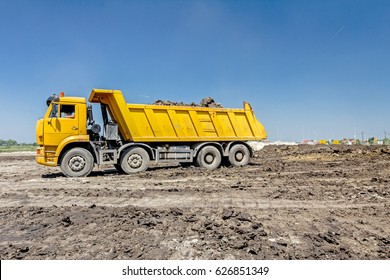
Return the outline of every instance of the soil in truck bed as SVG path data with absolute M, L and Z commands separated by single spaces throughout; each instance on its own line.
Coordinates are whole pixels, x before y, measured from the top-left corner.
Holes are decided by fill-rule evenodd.
M 181 106 L 198 107 L 202 107 L 219 108 L 223 108 L 223 107 L 220 103 L 216 103 L 212 97 L 205 97 L 207 98 L 203 98 L 200 103 L 196 103 L 194 102 L 186 104 L 187 103 L 182 102 L 178 102 L 166 100 L 157 100 L 152 104 L 156 105 L 173 106 Z

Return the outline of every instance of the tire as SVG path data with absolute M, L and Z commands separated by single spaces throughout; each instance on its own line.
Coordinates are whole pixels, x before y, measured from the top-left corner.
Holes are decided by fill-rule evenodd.
M 241 144 L 236 144 L 238 145 L 234 145 L 230 150 L 229 155 L 229 162 L 234 166 L 244 166 L 248 164 L 250 159 L 250 152 L 248 148 L 245 145 Z
M 220 152 L 216 147 L 212 146 L 205 146 L 205 147 L 201 149 L 197 156 L 195 162 L 197 167 L 198 166 L 209 170 L 213 170 L 219 167 L 221 163 L 222 157 Z
M 130 174 L 145 171 L 148 167 L 150 160 L 150 159 L 149 155 L 146 150 L 140 147 L 135 147 L 126 150 L 123 153 L 120 160 L 120 166 L 124 173 Z
M 123 174 L 124 173 L 125 173 L 122 168 L 120 164 L 114 164 L 114 166 L 118 172 Z
M 65 176 L 70 177 L 86 177 L 91 173 L 94 166 L 94 160 L 92 154 L 87 150 L 83 148 L 73 148 L 66 152 L 62 158 L 60 166 L 61 170 Z
M 183 168 L 187 168 L 194 164 L 193 162 L 179 162 L 180 166 Z

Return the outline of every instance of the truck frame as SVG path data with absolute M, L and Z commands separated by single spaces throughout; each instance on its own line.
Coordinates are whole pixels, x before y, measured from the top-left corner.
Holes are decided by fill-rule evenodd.
M 161 162 L 180 162 L 183 166 L 192 164 L 211 170 L 216 169 L 223 163 L 239 166 L 247 165 L 254 152 L 247 142 L 266 139 L 266 133 L 262 124 L 257 120 L 249 103 L 244 102 L 244 109 L 239 109 L 181 106 L 172 106 L 137 104 L 127 104 L 121 90 L 93 89 L 88 100 L 91 103 L 99 103 L 101 108 L 103 124 L 103 134 L 101 135 L 101 126 L 94 121 L 92 110 L 92 105 L 87 105 L 85 98 L 77 97 L 67 97 L 61 92 L 59 96 L 53 95 L 47 99 L 48 108 L 43 118 L 37 121 L 36 134 L 38 147 L 36 157 L 37 163 L 48 166 L 59 166 L 64 175 L 70 177 L 82 177 L 90 174 L 95 164 L 101 167 L 113 165 L 120 172 L 128 174 L 145 171 L 149 165 L 150 161 Z

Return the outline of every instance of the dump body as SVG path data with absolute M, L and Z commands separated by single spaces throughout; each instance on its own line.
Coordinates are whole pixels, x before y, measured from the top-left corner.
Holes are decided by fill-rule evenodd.
M 266 133 L 263 126 L 256 118 L 249 103 L 244 102 L 244 109 L 236 109 L 201 107 L 177 106 L 146 105 L 142 104 L 127 104 L 121 91 L 117 90 L 109 90 L 93 89 L 89 98 L 89 102 L 106 104 L 109 109 L 111 117 L 118 125 L 119 131 L 123 139 L 127 142 L 186 142 L 223 141 L 242 141 L 261 140 L 266 138 Z

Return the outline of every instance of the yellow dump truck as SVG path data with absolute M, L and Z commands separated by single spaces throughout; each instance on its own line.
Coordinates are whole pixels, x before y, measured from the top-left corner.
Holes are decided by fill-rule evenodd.
M 261 140 L 266 138 L 266 133 L 263 126 L 256 118 L 249 103 L 244 102 L 244 109 L 238 109 L 180 106 L 171 106 L 136 104 L 127 104 L 121 90 L 92 89 L 88 102 L 100 104 L 102 115 L 103 133 L 100 125 L 95 122 L 92 112 L 92 105 L 87 105 L 85 98 L 64 96 L 64 94 L 50 96 L 47 101 L 48 109 L 43 118 L 37 121 L 36 134 L 38 147 L 36 157 L 37 163 L 49 166 L 59 166 L 64 174 L 69 177 L 77 177 L 86 176 L 90 174 L 95 164 L 99 166 L 114 165 L 118 171 L 129 174 L 146 170 L 151 160 L 158 162 L 176 161 L 184 165 L 191 164 L 211 170 L 218 168 L 223 161 L 235 166 L 245 166 L 254 153 L 246 141 Z

